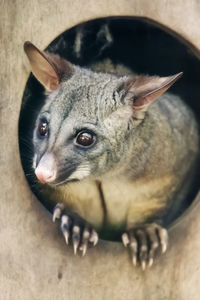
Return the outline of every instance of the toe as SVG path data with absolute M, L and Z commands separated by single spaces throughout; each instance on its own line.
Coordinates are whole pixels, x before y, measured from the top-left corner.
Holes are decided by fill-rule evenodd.
M 129 234 L 125 232 L 125 233 L 122 234 L 122 242 L 125 247 L 127 247 L 127 246 L 130 242 L 130 240 L 128 235 Z
M 148 261 L 148 265 L 150 268 L 153 264 L 154 260 L 157 255 L 159 251 L 159 239 L 157 233 L 155 229 L 150 227 L 151 228 L 147 228 L 147 231 L 149 243 L 149 250 Z
M 56 219 L 60 219 L 61 217 L 62 212 L 64 208 L 64 205 L 62 203 L 58 203 L 55 207 L 53 211 L 53 214 L 52 219 L 54 223 L 56 220 Z
M 89 238 L 89 242 L 93 244 L 94 247 L 98 242 L 98 238 L 99 240 L 97 232 L 93 229 L 92 230 Z
M 81 237 L 81 230 L 79 226 L 78 225 L 74 225 L 72 229 L 72 240 L 74 251 L 75 256 L 77 252 L 77 250 L 78 248 L 80 243 Z
M 143 270 L 145 270 L 147 264 L 148 252 L 148 243 L 147 236 L 145 230 L 141 229 L 138 229 L 136 232 L 139 244 L 139 260 L 141 264 Z
M 132 258 L 132 262 L 135 267 L 137 265 L 138 255 L 138 242 L 134 232 L 133 230 L 132 233 L 131 231 L 129 235 L 130 239 L 130 243 L 129 246 Z
M 85 228 L 82 234 L 82 240 L 81 244 L 79 248 L 80 251 L 82 251 L 82 255 L 83 257 L 86 253 L 88 246 L 89 239 L 90 235 L 90 232 L 88 228 Z
M 71 224 L 71 220 L 67 215 L 63 215 L 61 218 L 61 230 L 64 236 L 65 240 L 67 244 L 69 243 L 70 231 Z
M 157 229 L 157 231 L 159 238 L 161 247 L 162 253 L 165 253 L 167 249 L 168 243 L 168 234 L 166 229 L 161 227 L 160 225 Z

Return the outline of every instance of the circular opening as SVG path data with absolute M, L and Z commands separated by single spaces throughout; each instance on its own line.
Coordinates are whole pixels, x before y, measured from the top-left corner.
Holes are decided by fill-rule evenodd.
M 47 48 L 49 52 L 57 54 L 65 58 L 72 63 L 80 66 L 89 68 L 95 65 L 98 70 L 103 70 L 117 65 L 121 65 L 127 67 L 134 73 L 164 76 L 171 75 L 183 71 L 184 75 L 175 85 L 171 87 L 170 91 L 177 95 L 191 107 L 198 120 L 200 111 L 200 104 L 197 97 L 200 93 L 200 87 L 198 82 L 200 77 L 199 59 L 192 53 L 192 49 L 180 37 L 176 37 L 165 30 L 156 24 L 139 18 L 104 18 L 87 22 L 74 27 L 66 31 L 55 39 Z M 32 168 L 32 162 L 34 154 L 32 140 L 33 131 L 35 124 L 37 114 L 44 103 L 45 96 L 44 89 L 40 83 L 30 74 L 24 93 L 19 124 L 19 139 L 22 164 L 28 181 L 32 190 L 48 210 L 52 211 L 54 203 L 49 203 L 48 197 L 42 196 L 42 185 L 38 184 Z M 199 187 L 197 181 L 193 180 L 191 187 L 186 196 L 187 200 L 175 215 L 172 221 L 179 216 L 188 208 L 195 197 Z M 104 234 L 104 238 L 113 240 L 118 239 L 118 234 L 108 237 Z

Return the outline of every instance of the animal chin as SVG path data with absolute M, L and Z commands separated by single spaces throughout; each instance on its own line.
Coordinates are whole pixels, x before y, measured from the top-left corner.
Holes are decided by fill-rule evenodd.
M 84 163 L 80 164 L 76 169 L 67 179 L 70 180 L 74 180 L 79 181 L 89 176 L 90 174 L 90 168 L 88 164 Z
M 65 179 L 65 180 L 52 183 L 51 183 L 48 185 L 55 186 L 59 186 L 67 184 L 72 182 L 76 182 L 80 180 L 76 179 L 67 179 L 69 178 Z
M 68 169 L 64 172 L 61 172 L 61 174 L 59 174 L 59 171 L 56 175 L 53 179 L 54 180 L 48 180 L 45 182 L 44 183 L 46 183 L 52 186 L 56 186 L 61 185 L 66 183 L 71 182 L 76 180 L 76 178 L 69 178 L 72 176 L 70 176 L 74 171 L 74 167 L 73 169 L 71 168 L 66 168 Z M 43 183 L 40 178 L 38 178 L 42 183 Z
M 48 184 L 55 186 L 66 184 L 72 182 L 76 182 L 82 180 L 88 176 L 90 175 L 90 169 L 88 168 L 82 167 L 84 166 L 79 166 L 78 169 L 77 169 L 73 172 L 67 177 L 63 178 L 59 178 L 53 182 L 51 182 Z

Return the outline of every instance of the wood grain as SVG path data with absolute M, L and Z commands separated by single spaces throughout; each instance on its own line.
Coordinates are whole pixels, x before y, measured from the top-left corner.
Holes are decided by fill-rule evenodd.
M 0 118 L 0 168 L 1 179 L 0 184 L 1 198 L 0 221 L 0 299 L 4 300 L 13 299 L 60 299 L 116 299 L 150 299 L 154 300 L 169 299 L 199 299 L 200 287 L 199 281 L 200 275 L 200 241 L 199 237 L 200 227 L 200 208 L 198 203 L 192 211 L 188 213 L 184 220 L 176 225 L 171 232 L 171 246 L 168 252 L 152 269 L 145 272 L 132 267 L 128 255 L 121 245 L 116 243 L 100 242 L 96 249 L 91 249 L 85 258 L 76 257 L 72 256 L 72 250 L 67 248 L 61 235 L 52 223 L 48 214 L 42 207 L 29 190 L 21 166 L 18 149 L 18 120 L 22 96 L 29 71 L 29 66 L 23 52 L 23 44 L 25 40 L 30 40 L 42 49 L 46 47 L 53 39 L 65 30 L 81 22 L 99 17 L 112 16 L 142 16 L 156 21 L 176 32 L 194 46 L 194 50 L 200 49 L 200 0 L 156 0 L 152 1 L 144 0 L 121 0 L 117 1 L 109 0 L 62 0 L 58 1 L 48 0 L 14 0 L 0 0 L 0 7 Z

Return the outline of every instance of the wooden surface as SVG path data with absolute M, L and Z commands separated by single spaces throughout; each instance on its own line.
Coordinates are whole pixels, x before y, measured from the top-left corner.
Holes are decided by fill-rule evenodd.
M 200 241 L 199 237 L 200 227 L 200 210 L 199 203 L 171 232 L 170 237 L 171 245 L 166 255 L 151 269 L 144 272 L 132 267 L 127 253 L 120 244 L 101 242 L 96 249 L 90 249 L 87 256 L 83 258 L 73 256 L 71 248 L 67 248 L 61 235 L 47 213 L 29 190 L 21 166 L 18 150 L 18 119 L 22 96 L 29 71 L 28 63 L 23 52 L 23 44 L 25 40 L 30 40 L 43 49 L 59 34 L 77 23 L 98 17 L 113 16 L 143 16 L 157 21 L 175 31 L 184 37 L 198 49 L 200 45 L 200 0 L 185 1 L 181 0 L 174 1 L 160 0 L 122 0 L 116 1 L 106 0 L 94 1 L 72 0 L 49 1 L 28 0 L 6 1 L 0 0 L 0 7 L 0 118 L 0 140 L 1 150 L 0 154 L 1 194 L 0 219 L 0 300 L 14 299 L 60 299 L 127 299 L 150 299 L 154 300 L 169 299 L 199 299 L 200 287 Z

